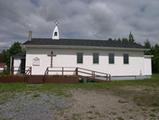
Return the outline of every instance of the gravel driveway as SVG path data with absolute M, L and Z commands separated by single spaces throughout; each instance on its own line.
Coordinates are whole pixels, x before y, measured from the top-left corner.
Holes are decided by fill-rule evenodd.
M 56 95 L 52 92 L 37 91 L 15 92 L 12 93 L 14 97 L 12 97 L 3 103 L 0 103 L 0 120 L 148 120 L 152 117 L 155 118 L 148 112 L 144 112 L 146 111 L 141 109 L 141 108 L 131 101 L 125 99 L 118 96 L 113 95 L 110 91 L 104 90 L 90 90 L 78 89 L 74 89 L 69 91 L 68 92 L 72 95 L 70 96 L 58 96 Z M 156 119 L 159 118 L 159 114 L 158 113 L 158 117 L 156 113 Z
M 5 103 L 0 105 L 0 120 L 2 119 L 7 120 L 56 120 L 54 115 L 54 111 L 57 110 L 65 109 L 72 105 L 68 98 L 67 98 L 56 96 L 54 94 L 47 92 L 17 92 L 12 99 Z

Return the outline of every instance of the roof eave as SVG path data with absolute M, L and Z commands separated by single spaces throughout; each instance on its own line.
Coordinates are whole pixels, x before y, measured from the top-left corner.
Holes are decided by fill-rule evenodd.
M 118 50 L 125 50 L 140 51 L 145 51 L 149 49 L 141 48 L 131 48 L 117 47 L 105 47 L 91 46 L 80 46 L 66 45 L 23 45 L 23 47 L 28 48 L 43 48 L 41 47 L 46 48 L 55 48 L 64 49 L 62 48 L 67 49 L 96 49 L 103 50 L 101 49 L 110 50 L 115 50 L 113 49 Z
M 150 58 L 154 57 L 154 55 L 144 55 L 145 58 Z

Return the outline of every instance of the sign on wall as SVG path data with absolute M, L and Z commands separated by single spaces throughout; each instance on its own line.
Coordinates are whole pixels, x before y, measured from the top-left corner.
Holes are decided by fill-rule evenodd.
M 37 57 L 36 56 L 33 60 L 33 66 L 40 66 L 40 59 Z

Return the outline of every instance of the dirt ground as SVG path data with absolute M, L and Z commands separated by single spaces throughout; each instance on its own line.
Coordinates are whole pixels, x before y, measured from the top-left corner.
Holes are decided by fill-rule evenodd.
M 53 93 L 49 92 L 45 92 L 31 91 L 7 93 L 5 95 L 12 94 L 12 97 L 5 101 L 0 103 L 0 120 L 159 120 L 159 113 L 158 111 L 154 111 L 148 110 L 151 108 L 146 108 L 146 109 L 142 106 L 140 106 L 135 103 L 130 99 L 126 98 L 113 94 L 111 90 L 93 90 L 78 89 L 74 89 L 67 91 L 70 95 L 66 97 L 67 96 L 58 96 Z
M 62 120 L 145 120 L 146 118 L 146 114 L 137 106 L 132 102 L 124 99 L 113 95 L 108 91 L 103 90 L 105 91 L 100 90 L 96 91 L 92 90 L 83 90 L 79 89 L 81 90 L 74 90 L 70 92 L 72 93 L 73 105 L 68 109 L 67 109 L 61 113 L 60 111 L 59 111 L 57 119 Z

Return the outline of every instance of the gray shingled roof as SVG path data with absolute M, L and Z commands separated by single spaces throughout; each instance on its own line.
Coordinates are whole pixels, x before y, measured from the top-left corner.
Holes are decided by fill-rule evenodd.
M 32 38 L 32 40 L 31 41 L 27 41 L 24 43 L 22 44 L 25 45 L 65 45 L 70 46 L 68 45 L 73 46 L 88 46 L 103 47 L 113 47 L 128 48 L 139 48 L 143 49 L 144 47 L 142 45 L 135 43 L 125 42 L 110 40 L 94 40 L 78 39 L 65 39 L 53 40 L 50 38 Z

